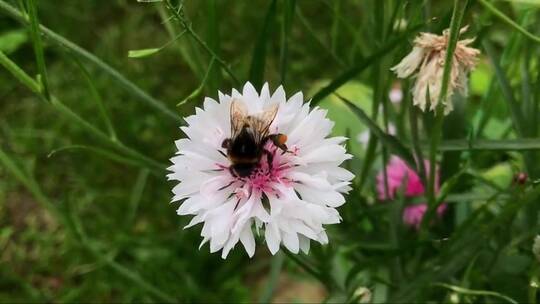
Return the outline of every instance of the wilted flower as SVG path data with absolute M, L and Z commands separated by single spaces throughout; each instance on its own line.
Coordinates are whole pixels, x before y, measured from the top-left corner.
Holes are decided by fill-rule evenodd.
M 186 118 L 187 126 L 180 127 L 188 137 L 175 142 L 179 152 L 171 160 L 169 179 L 181 182 L 173 190 L 174 196 L 173 201 L 183 201 L 177 212 L 180 215 L 195 215 L 187 227 L 202 223 L 202 245 L 209 242 L 211 252 L 222 250 L 222 257 L 226 258 L 231 249 L 240 241 L 251 258 L 255 251 L 254 233 L 263 234 L 271 254 L 275 254 L 282 243 L 292 253 L 308 252 L 311 239 L 323 244 L 329 241 L 323 225 L 339 223 L 341 219 L 336 208 L 345 203 L 344 193 L 350 190 L 349 183 L 355 175 L 338 166 L 351 156 L 346 151 L 343 144 L 345 137 L 329 137 L 334 123 L 326 118 L 326 111 L 317 107 L 311 110 L 304 102 L 302 93 L 297 93 L 287 100 L 284 89 L 280 86 L 271 96 L 266 83 L 259 94 L 250 83 L 246 83 L 241 93 L 233 89 L 231 96 L 219 93 L 219 101 L 209 98 L 204 99 L 203 109 L 197 108 L 196 114 Z M 277 113 L 269 128 L 270 133 L 287 135 L 287 153 L 277 148 L 271 140 L 263 147 L 266 151 L 249 175 L 242 177 L 234 172 L 223 144 L 225 140 L 231 137 L 231 103 L 235 100 L 244 103 L 247 116 L 256 116 L 270 108 L 277 109 Z
M 539 262 L 540 262 L 540 235 L 537 235 L 534 240 L 533 246 L 532 249 L 533 253 Z
M 383 200 L 394 199 L 397 193 L 403 189 L 405 197 L 415 197 L 424 195 L 425 189 L 423 184 L 418 174 L 412 169 L 399 157 L 393 156 L 386 167 L 387 173 L 388 197 L 385 190 L 384 173 L 382 170 L 377 176 L 377 187 L 378 199 Z M 424 203 L 420 204 L 416 204 L 405 207 L 403 214 L 403 222 L 407 225 L 419 229 L 423 217 L 427 209 L 427 205 Z M 446 204 L 441 204 L 436 211 L 441 217 L 446 209 Z M 436 190 L 438 193 L 439 183 L 439 175 L 437 171 L 435 182 Z M 426 169 L 429 171 L 429 161 L 424 161 Z
M 398 64 L 390 69 L 396 73 L 399 78 L 406 78 L 412 75 L 416 70 L 416 81 L 413 88 L 413 103 L 425 111 L 429 103 L 429 110 L 433 111 L 437 108 L 442 88 L 441 88 L 446 55 L 449 39 L 449 29 L 443 31 L 441 36 L 429 33 L 421 33 L 414 41 L 414 46 L 412 51 Z M 444 108 L 444 113 L 448 114 L 453 108 L 451 101 L 452 95 L 456 90 L 467 96 L 467 89 L 468 73 L 475 67 L 479 50 L 468 46 L 475 40 L 473 39 L 464 39 L 457 42 L 453 57 L 448 86 L 445 98 L 442 101 Z M 460 30 L 460 35 L 468 29 L 465 27 Z M 429 88 L 429 101 L 425 99 Z

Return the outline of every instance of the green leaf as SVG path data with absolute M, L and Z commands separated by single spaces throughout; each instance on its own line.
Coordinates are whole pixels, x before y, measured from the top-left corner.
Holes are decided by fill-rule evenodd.
M 130 58 L 140 58 L 147 57 L 153 55 L 157 53 L 162 49 L 160 48 L 146 48 L 148 49 L 130 50 L 129 49 L 128 56 Z
M 5 32 L 0 35 L 0 51 L 5 52 L 7 55 L 17 50 L 20 46 L 28 41 L 28 38 L 25 32 L 21 30 L 13 30 L 11 31 Z
M 359 108 L 353 103 L 346 99 L 338 95 L 337 95 L 356 115 L 371 131 L 392 153 L 401 158 L 406 162 L 407 162 L 410 167 L 414 168 L 416 167 L 416 163 L 412 154 L 396 137 L 390 135 L 385 133 L 364 111 Z
M 253 53 L 250 70 L 250 79 L 255 88 L 260 88 L 263 83 L 266 60 L 267 52 L 267 44 L 271 39 L 271 31 L 273 26 L 276 13 L 277 0 L 272 0 L 265 17 L 262 28 L 258 36 Z

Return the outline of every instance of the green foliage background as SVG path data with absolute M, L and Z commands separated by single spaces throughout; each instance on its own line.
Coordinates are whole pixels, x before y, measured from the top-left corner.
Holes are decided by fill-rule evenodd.
M 305 0 L 205 1 L 74 1 L 0 0 L 0 138 L 0 302 L 242 302 L 251 301 L 404 302 L 419 301 L 469 303 L 537 301 L 538 262 L 531 252 L 532 240 L 539 231 L 540 173 L 539 157 L 540 43 L 539 3 L 535 1 L 403 1 Z M 216 97 L 218 89 L 226 93 L 249 80 L 258 88 L 267 81 L 273 90 L 282 83 L 289 95 L 302 90 L 313 103 L 329 110 L 329 115 L 336 123 L 334 133 L 350 137 L 349 148 L 355 158 L 346 165 L 357 175 L 347 202 L 340 210 L 344 223 L 330 227 L 330 245 L 313 245 L 310 255 L 279 254 L 271 257 L 259 239 L 256 255 L 252 260 L 238 247 L 225 261 L 205 247 L 198 251 L 200 228 L 182 229 L 190 220 L 176 215 L 177 204 L 170 204 L 172 183 L 166 181 L 164 168 L 175 151 L 173 141 L 181 137 L 181 117 L 192 114 L 205 96 Z M 476 70 L 471 74 L 469 97 L 455 96 L 455 111 L 442 119 L 411 107 L 410 81 L 400 82 L 405 97 L 400 104 L 389 103 L 388 92 L 397 82 L 390 70 L 410 49 L 412 40 L 419 31 L 439 32 L 452 26 L 452 31 L 467 23 L 470 27 L 466 37 L 477 37 L 474 46 L 483 52 Z M 374 178 L 391 154 L 412 157 L 420 152 L 425 158 L 436 157 L 441 165 L 443 192 L 415 200 L 401 198 L 392 203 L 376 203 Z M 446 216 L 417 232 L 401 224 L 401 212 L 404 205 L 429 201 L 431 211 L 443 200 L 450 205 Z M 367 147 L 355 139 L 366 129 L 373 133 Z M 383 133 L 385 121 L 397 125 L 396 137 Z M 523 184 L 514 182 L 515 174 L 526 172 L 529 178 Z

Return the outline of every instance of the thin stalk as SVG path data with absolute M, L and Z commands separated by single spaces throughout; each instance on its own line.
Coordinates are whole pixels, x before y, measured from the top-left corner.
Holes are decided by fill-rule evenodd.
M 288 59 L 288 53 L 289 37 L 292 25 L 292 22 L 295 11 L 296 4 L 296 0 L 284 0 L 283 17 L 281 29 L 280 55 L 280 62 L 279 66 L 280 72 L 280 82 L 283 86 L 286 80 L 286 76 Z
M 327 43 L 323 42 L 317 35 L 309 23 L 310 22 L 307 20 L 299 6 L 296 10 L 296 15 L 298 19 L 305 29 L 307 30 L 308 34 L 312 36 L 313 38 L 321 47 L 332 59 L 336 63 L 341 67 L 345 67 L 346 65 L 331 49 L 327 47 Z
M 79 68 L 83 74 L 92 95 L 93 99 L 96 104 L 98 108 L 101 119 L 105 125 L 108 133 L 111 138 L 116 141 L 117 139 L 117 135 L 110 118 L 107 110 L 104 104 L 103 99 L 100 94 L 93 82 L 90 74 L 87 70 L 77 58 L 73 55 L 73 59 L 75 63 Z
M 200 46 L 220 64 L 225 71 L 231 78 L 236 85 L 240 85 L 240 82 L 230 68 L 229 64 L 228 64 L 211 48 L 208 45 L 205 41 L 201 39 L 199 35 L 195 32 L 182 15 L 184 9 L 180 6 L 179 10 L 175 9 L 170 0 L 164 1 L 166 6 L 175 19 L 177 19 L 185 30 L 187 30 L 187 34 L 191 36 Z
M 278 252 L 272 259 L 270 269 L 269 277 L 266 285 L 264 290 L 259 299 L 259 303 L 269 303 L 272 301 L 273 295 L 276 289 L 280 274 L 282 270 L 284 262 L 284 255 L 282 252 Z
M 0 50 L 0 64 L 6 69 L 18 80 L 31 91 L 36 94 L 40 94 L 40 87 L 38 83 L 21 69 L 20 70 L 19 66 L 12 61 Z
M 206 85 L 208 81 L 208 79 L 214 65 L 215 59 L 215 57 L 213 57 L 210 62 L 208 66 L 207 70 L 199 86 L 189 95 L 185 98 L 180 101 L 176 106 L 179 107 L 183 105 L 189 101 L 190 100 L 196 97 L 203 92 L 203 90 Z
M 171 40 L 174 40 L 174 44 L 177 48 L 183 60 L 189 67 L 195 76 L 199 79 L 201 79 L 203 71 L 201 66 L 193 57 L 188 49 L 179 41 L 174 38 L 178 36 L 178 33 L 172 23 L 171 23 L 165 7 L 161 5 L 157 5 L 156 7 L 159 15 L 169 36 Z
M 162 171 L 167 167 L 135 150 L 126 146 L 118 140 L 114 140 L 105 133 L 98 129 L 67 107 L 56 98 L 51 95 L 50 102 L 54 109 L 55 109 L 77 124 L 82 127 L 88 132 L 103 142 L 115 148 L 129 156 L 145 164 L 150 168 Z M 45 97 L 39 89 L 39 84 L 29 76 L 12 61 L 0 51 L 0 64 L 5 67 L 30 90 L 43 99 Z
M 32 40 L 36 61 L 37 66 L 39 73 L 39 82 L 40 86 L 43 91 L 43 94 L 46 100 L 50 100 L 50 95 L 47 72 L 46 67 L 44 56 L 43 45 L 41 39 L 39 28 L 39 22 L 37 12 L 37 6 L 35 0 L 25 0 L 29 21 L 29 29 Z
M 415 155 L 416 162 L 417 166 L 423 185 L 427 185 L 427 178 L 425 165 L 424 158 L 420 142 L 418 124 L 418 118 L 417 116 L 418 110 L 412 103 L 409 107 L 409 119 L 411 131 L 412 148 L 413 148 Z
M 461 1 L 459 0 L 455 0 L 450 25 L 449 41 L 447 47 L 440 93 L 438 100 L 438 106 L 435 115 L 435 122 L 431 134 L 431 138 L 429 158 L 430 164 L 427 193 L 428 199 L 428 211 L 424 217 L 422 222 L 422 226 L 425 227 L 435 212 L 436 197 L 435 192 L 436 180 L 436 170 L 437 172 L 436 161 L 437 152 L 442 136 L 442 128 L 444 116 L 444 107 L 442 103 L 447 97 L 450 74 L 454 53 L 459 36 L 461 22 L 466 9 L 468 0 Z
M 108 74 L 131 94 L 155 109 L 159 111 L 172 120 L 177 122 L 181 122 L 181 117 L 176 113 L 171 110 L 162 102 L 150 96 L 139 87 L 124 76 L 118 71 L 91 53 L 65 38 L 44 26 L 40 25 L 39 27 L 40 31 L 52 41 L 94 64 Z M 0 0 L 0 9 L 19 22 L 24 25 L 29 25 L 29 20 L 21 12 L 7 3 L 3 0 Z
M 479 0 L 477 1 L 494 15 L 502 21 L 512 27 L 516 30 L 521 33 L 528 38 L 538 43 L 540 43 L 540 37 L 536 36 L 528 31 L 503 13 L 490 3 L 484 0 Z

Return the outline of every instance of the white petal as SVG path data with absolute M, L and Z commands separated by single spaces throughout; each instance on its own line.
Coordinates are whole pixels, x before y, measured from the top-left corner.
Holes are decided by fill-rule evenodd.
M 299 252 L 299 239 L 297 234 L 293 233 L 294 234 L 288 233 L 283 233 L 283 242 L 286 248 L 293 253 L 295 253 L 295 254 Z
M 253 257 L 253 256 L 255 252 L 255 241 L 250 225 L 246 225 L 242 231 L 240 235 L 240 239 L 249 257 Z
M 272 255 L 275 255 L 279 249 L 280 243 L 281 242 L 280 235 L 275 224 L 267 224 L 265 228 L 265 237 L 268 248 Z
M 300 235 L 299 238 L 300 249 L 306 254 L 308 254 L 310 249 L 310 239 L 309 239 L 304 236 Z

